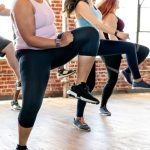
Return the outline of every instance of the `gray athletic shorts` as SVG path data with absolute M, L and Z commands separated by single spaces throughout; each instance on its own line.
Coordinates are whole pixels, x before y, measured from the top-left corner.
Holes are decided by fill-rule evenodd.
M 10 43 L 12 42 L 0 36 L 0 57 L 4 57 L 5 55 L 6 54 L 1 51 Z

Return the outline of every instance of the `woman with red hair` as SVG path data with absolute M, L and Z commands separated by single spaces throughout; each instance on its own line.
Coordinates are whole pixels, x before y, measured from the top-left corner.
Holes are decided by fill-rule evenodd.
M 101 103 L 100 112 L 101 113 L 103 114 L 104 112 L 102 108 L 106 106 L 107 102 L 111 95 L 116 84 L 118 77 L 120 64 L 122 57 L 121 55 L 113 55 L 111 56 L 102 56 L 102 58 L 105 63 L 108 75 L 108 80 L 103 90 Z M 116 11 L 119 7 L 119 0 L 103 0 L 97 4 L 97 8 L 99 9 L 102 14 L 102 16 L 104 23 L 108 25 L 115 30 L 117 30 L 123 32 L 124 26 L 125 26 L 124 22 L 120 18 L 116 16 Z M 145 60 L 149 53 L 149 49 L 147 47 L 140 45 L 135 44 L 135 47 L 138 47 L 136 52 L 138 61 L 138 65 L 139 64 Z M 125 68 L 125 69 L 121 71 L 121 74 L 125 80 L 125 81 L 131 85 L 132 85 L 131 72 L 129 68 Z M 114 35 L 108 34 L 109 33 L 104 33 L 105 39 L 116 40 L 116 41 L 121 40 L 121 39 Z M 114 69 L 109 69 L 112 68 Z M 125 38 L 124 40 L 126 40 Z

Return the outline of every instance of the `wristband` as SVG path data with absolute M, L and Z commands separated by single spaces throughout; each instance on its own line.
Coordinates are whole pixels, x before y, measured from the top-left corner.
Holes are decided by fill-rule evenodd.
M 60 39 L 56 38 L 55 40 L 56 48 L 62 47 L 60 45 Z
M 119 31 L 117 29 L 114 34 L 117 38 L 117 35 Z

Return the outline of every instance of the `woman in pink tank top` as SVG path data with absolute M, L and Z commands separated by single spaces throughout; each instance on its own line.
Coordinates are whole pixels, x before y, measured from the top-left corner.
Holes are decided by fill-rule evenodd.
M 55 18 L 52 10 L 46 1 L 47 0 L 16 0 L 12 10 L 12 15 L 15 21 L 13 22 L 16 36 L 16 54 L 20 64 L 20 72 L 21 76 L 22 88 L 23 105 L 18 118 L 19 130 L 19 142 L 17 146 L 16 150 L 26 150 L 27 148 L 26 143 L 36 119 L 37 114 L 41 106 L 46 87 L 49 79 L 50 70 L 60 66 L 68 62 L 78 54 L 78 70 L 77 83 L 72 86 L 68 93 L 68 94 L 79 98 L 83 101 L 89 102 L 94 104 L 98 104 L 99 102 L 96 98 L 91 95 L 85 83 L 92 67 L 98 50 L 99 44 L 99 36 L 98 32 L 95 28 L 91 27 L 78 28 L 72 31 L 65 32 L 57 37 L 55 24 L 54 23 Z M 30 148 L 35 150 L 36 148 Z

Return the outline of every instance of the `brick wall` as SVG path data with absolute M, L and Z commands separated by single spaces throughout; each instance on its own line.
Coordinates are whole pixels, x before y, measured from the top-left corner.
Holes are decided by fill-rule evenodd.
M 15 89 L 15 81 L 16 79 L 14 74 L 12 70 L 7 64 L 6 60 L 4 59 L 0 59 L 0 99 L 4 99 L 9 98 L 13 95 L 14 87 Z M 51 71 L 51 76 L 46 90 L 45 97 L 52 96 L 61 96 L 63 92 L 63 87 L 61 81 L 56 79 L 56 77 L 57 69 Z M 97 59 L 96 64 L 97 68 L 96 73 L 96 85 L 94 91 L 97 92 L 101 91 L 106 82 L 107 79 L 106 72 L 104 65 L 100 59 Z M 62 2 L 61 0 L 51 0 L 51 5 L 54 11 L 56 18 L 56 24 L 58 32 L 61 32 L 62 30 L 62 10 L 61 6 Z M 150 84 L 150 74 L 149 76 L 150 70 L 150 59 L 147 59 L 140 67 L 140 71 L 145 80 L 149 82 Z M 125 83 L 121 77 L 119 77 L 119 79 L 115 89 L 118 91 L 122 91 L 127 92 L 125 91 L 130 91 L 131 87 L 130 87 Z M 75 69 L 77 68 L 77 62 L 74 58 L 69 64 L 69 67 Z M 68 22 L 68 29 L 70 30 L 74 28 L 74 19 L 69 19 Z M 75 75 L 69 78 L 70 85 L 71 84 L 76 80 L 76 75 Z M 125 67 L 126 65 L 125 61 L 123 59 L 122 63 L 121 68 Z
M 15 86 L 15 81 L 16 79 L 14 74 L 12 70 L 7 64 L 6 60 L 4 59 L 0 59 L 0 99 L 6 99 L 12 97 Z M 46 90 L 45 97 L 52 96 L 52 97 L 57 96 L 62 96 L 63 91 L 63 87 L 61 81 L 56 78 L 57 69 L 55 69 L 51 71 L 51 76 Z M 106 71 L 104 65 L 100 59 L 97 59 L 96 62 L 96 85 L 94 91 L 97 92 L 101 92 L 107 80 L 107 76 Z M 150 83 L 150 59 L 147 59 L 144 63 L 140 65 L 140 70 L 141 74 L 144 79 L 145 80 Z M 125 82 L 124 81 L 122 77 L 119 77 L 119 79 L 115 88 L 116 91 L 117 89 L 117 92 L 130 92 L 132 91 L 130 86 Z M 73 69 L 76 69 L 77 67 L 77 63 L 76 59 L 74 59 L 70 62 L 69 63 L 69 67 Z M 76 80 L 76 75 L 72 75 L 74 76 L 69 77 L 69 81 L 70 85 Z M 123 68 L 127 65 L 126 64 L 125 60 L 122 60 L 121 68 Z

